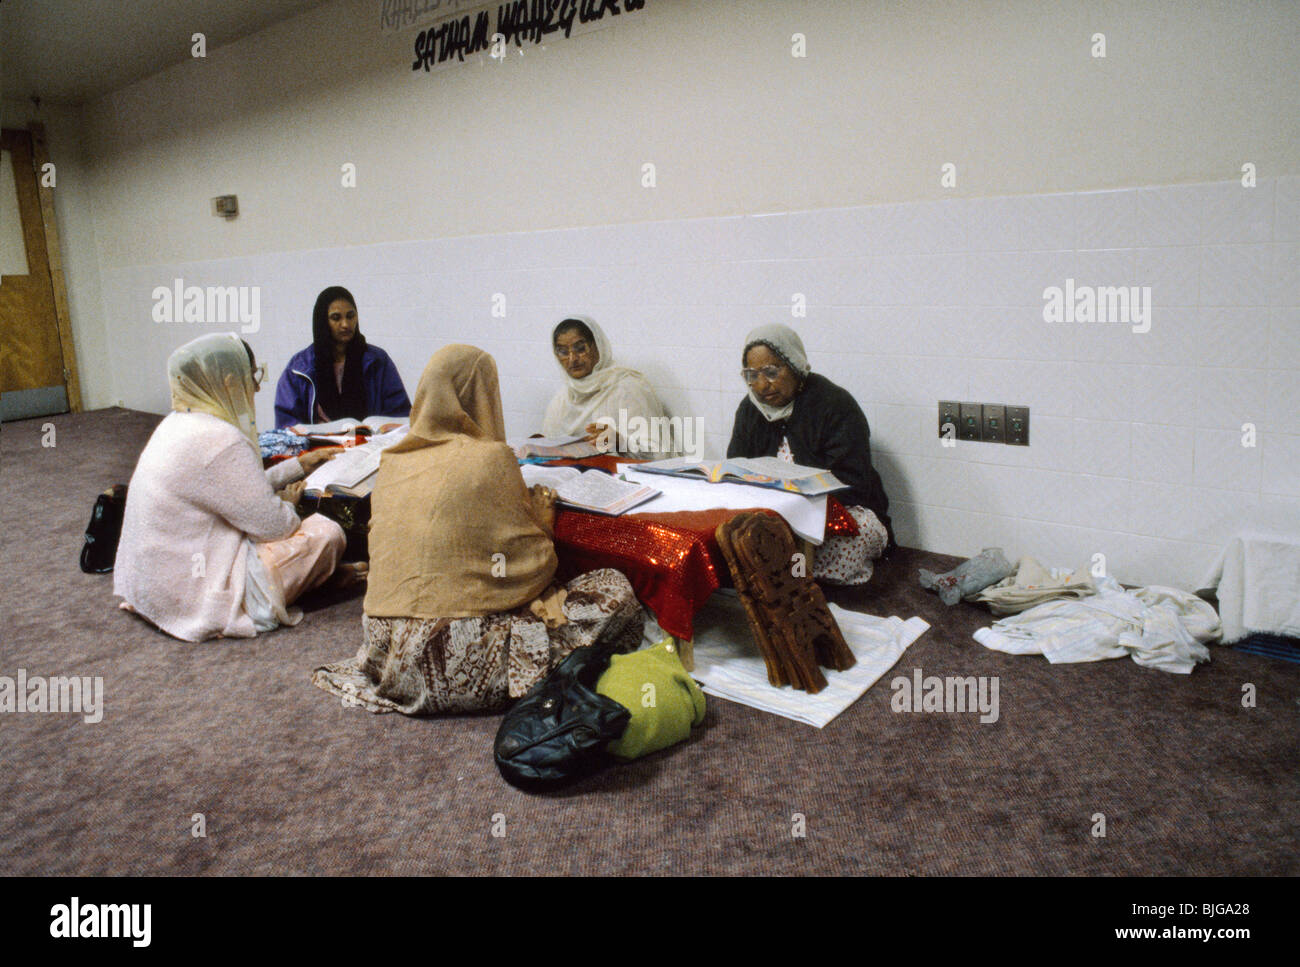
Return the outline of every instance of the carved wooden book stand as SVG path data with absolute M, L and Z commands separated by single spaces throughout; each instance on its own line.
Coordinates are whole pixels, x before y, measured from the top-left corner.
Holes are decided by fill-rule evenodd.
M 766 664 L 770 684 L 780 687 L 790 683 L 794 688 L 816 694 L 827 685 L 819 665 L 842 671 L 854 665 L 856 661 L 828 608 L 823 593 L 811 577 L 794 575 L 795 540 L 785 520 L 766 514 L 744 512 L 718 526 L 716 536 Z

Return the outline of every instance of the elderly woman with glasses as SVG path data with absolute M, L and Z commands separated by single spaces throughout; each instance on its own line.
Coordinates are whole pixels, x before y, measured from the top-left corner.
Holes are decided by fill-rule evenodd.
M 217 637 L 248 637 L 299 621 L 302 613 L 289 607 L 300 594 L 335 576 L 338 584 L 360 580 L 366 565 L 339 565 L 346 538 L 338 524 L 316 513 L 301 521 L 295 508 L 305 488 L 302 478 L 339 450 L 312 451 L 263 471 L 254 416 L 254 396 L 266 371 L 256 363 L 252 349 L 234 333 L 204 335 L 176 349 L 167 362 L 173 412 L 161 421 L 140 456 L 130 483 L 115 567 L 114 593 L 124 599 L 122 607 L 143 617 L 168 634 L 191 642 Z
M 813 578 L 835 584 L 865 584 L 873 574 L 873 562 L 894 542 L 887 497 L 871 459 L 868 421 L 852 395 L 820 374 L 812 373 L 802 342 L 795 332 L 782 324 L 756 327 L 745 340 L 742 375 L 749 391 L 737 410 L 727 456 L 748 458 L 774 456 L 805 466 L 829 470 L 849 488 L 835 494 L 858 523 L 859 533 L 856 537 L 831 536 L 817 551 L 812 572 Z
M 655 459 L 678 452 L 678 441 L 671 439 L 667 430 L 667 412 L 647 378 L 637 370 L 615 364 L 609 340 L 595 321 L 583 316 L 572 316 L 559 322 L 552 332 L 552 348 L 558 363 L 565 373 L 566 384 L 552 399 L 544 416 L 543 431 L 546 437 L 583 436 L 593 443 L 603 439 L 619 452 L 647 459 Z

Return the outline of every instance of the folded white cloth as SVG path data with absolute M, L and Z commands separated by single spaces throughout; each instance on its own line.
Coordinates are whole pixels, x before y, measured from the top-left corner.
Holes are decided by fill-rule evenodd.
M 974 639 L 988 648 L 1014 654 L 1043 654 L 1052 664 L 1091 661 L 1129 656 L 1139 665 L 1187 675 L 1197 663 L 1210 660 L 1205 644 L 1220 639 L 1222 629 L 1213 607 L 1193 594 L 1159 585 L 1126 592 L 1111 576 L 1096 578 L 1097 594 L 1078 600 L 1052 600 L 975 631 Z
M 725 589 L 716 592 L 694 619 L 694 676 L 706 693 L 821 728 L 845 710 L 897 663 L 909 645 L 930 627 L 917 616 L 904 621 L 897 617 L 883 618 L 846 610 L 830 603 L 829 607 L 858 663 L 844 672 L 823 669 L 828 685 L 815 696 L 788 686 L 777 688 L 768 683 L 765 663 L 753 637 L 743 606 L 733 590 Z M 647 623 L 645 637 L 648 644 L 661 640 L 664 634 L 653 621 Z
M 767 508 L 775 511 L 783 517 L 795 533 L 819 546 L 823 541 L 826 518 L 826 496 L 810 497 L 775 489 L 745 484 L 717 483 L 635 471 L 634 465 L 619 464 L 618 468 L 627 480 L 645 484 L 662 491 L 661 495 L 637 507 L 635 514 L 719 509 Z
M 1089 569 L 1082 567 L 1071 570 L 1055 567 L 1047 569 L 1032 557 L 1023 557 L 1019 561 L 1015 572 L 1002 580 L 975 593 L 970 600 L 987 604 L 994 615 L 1005 615 L 1019 613 L 1050 600 L 1085 597 L 1096 593 L 1097 588 Z
M 1200 586 L 1217 590 L 1220 617 L 1223 624 L 1223 640 L 1228 643 L 1234 642 L 1253 632 L 1300 637 L 1300 537 L 1271 534 L 1247 534 L 1235 537 L 1230 541 Z

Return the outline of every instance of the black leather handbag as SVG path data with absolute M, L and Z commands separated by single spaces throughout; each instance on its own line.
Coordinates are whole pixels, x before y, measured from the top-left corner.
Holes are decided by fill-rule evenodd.
M 127 491 L 127 485 L 117 484 L 97 496 L 90 521 L 86 529 L 80 554 L 80 569 L 86 573 L 107 573 L 113 571 L 116 552 L 120 538 L 124 514 Z
M 339 523 L 344 531 L 347 542 L 342 559 L 346 561 L 368 561 L 368 531 L 371 514 L 371 500 L 369 494 L 363 497 L 335 494 L 326 494 L 318 497 L 304 497 L 299 506 L 299 515 L 306 517 L 313 513 L 319 513 Z
M 505 714 L 494 743 L 494 758 L 501 775 L 509 784 L 532 792 L 590 775 L 614 761 L 607 751 L 608 744 L 622 736 L 630 720 L 630 712 L 621 704 L 594 691 L 596 681 L 609 665 L 611 651 L 609 646 L 600 644 L 576 649 Z

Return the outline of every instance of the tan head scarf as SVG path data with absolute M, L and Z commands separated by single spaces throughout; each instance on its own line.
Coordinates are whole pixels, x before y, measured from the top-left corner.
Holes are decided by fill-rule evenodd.
M 200 336 L 176 349 L 168 359 L 168 374 L 171 391 L 172 409 L 177 412 L 203 412 L 217 417 L 239 428 L 255 449 L 258 443 L 253 397 L 255 390 L 249 356 L 240 337 L 233 332 Z
M 433 354 L 416 389 L 407 438 L 383 453 L 373 495 L 369 538 L 370 570 L 364 608 L 368 616 L 429 618 L 481 616 L 510 610 L 533 601 L 551 582 L 557 563 L 553 544 L 534 512 L 513 451 L 506 445 L 496 366 L 491 356 L 475 347 L 451 344 Z

